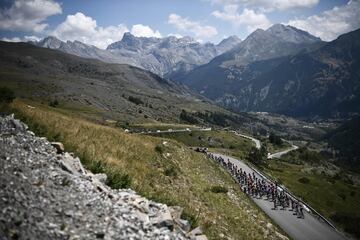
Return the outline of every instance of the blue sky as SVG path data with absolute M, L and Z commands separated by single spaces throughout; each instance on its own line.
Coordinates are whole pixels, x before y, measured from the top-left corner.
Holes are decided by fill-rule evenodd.
M 225 37 L 232 35 L 236 35 L 243 39 L 250 33 L 258 28 L 265 29 L 275 23 L 289 24 L 307 31 L 328 41 L 335 39 L 338 35 L 356 29 L 360 27 L 360 0 L 229 0 L 100 0 L 1 0 L 0 5 L 0 39 L 10 41 L 22 41 L 39 39 L 49 35 L 53 35 L 63 40 L 77 40 L 103 48 L 112 42 L 120 40 L 124 32 L 129 31 L 137 36 L 154 37 L 165 37 L 169 35 L 182 36 L 190 36 L 201 42 L 218 42 Z

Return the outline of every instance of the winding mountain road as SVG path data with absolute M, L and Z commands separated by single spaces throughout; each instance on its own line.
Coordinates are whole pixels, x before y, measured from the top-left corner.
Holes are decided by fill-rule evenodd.
M 298 240 L 343 240 L 347 238 L 344 235 L 332 227 L 323 220 L 315 215 L 311 213 L 304 211 L 305 219 L 298 218 L 294 216 L 292 211 L 286 210 L 273 210 L 273 203 L 267 200 L 251 197 L 254 202 L 279 226 L 293 239 Z M 258 171 L 255 171 L 246 164 L 240 160 L 221 154 L 212 153 L 217 157 L 221 157 L 227 160 L 227 159 L 234 164 L 239 168 L 241 168 L 252 175 L 253 171 L 257 178 L 263 179 L 265 176 L 260 175 Z
M 291 144 L 293 145 L 289 148 L 285 150 L 271 154 L 267 157 L 268 159 L 279 158 L 283 155 L 286 154 L 291 151 L 295 150 L 299 148 L 298 146 Z
M 204 131 L 214 131 L 210 128 L 203 128 L 199 129 L 178 129 L 160 130 L 154 131 L 142 132 L 139 134 L 152 134 L 171 133 L 189 132 Z M 283 140 L 289 142 L 292 146 L 289 148 L 282 151 L 271 154 L 267 157 L 268 159 L 279 158 L 283 155 L 291 151 L 298 149 L 298 146 L 295 145 L 286 140 Z M 248 139 L 254 142 L 257 149 L 260 149 L 261 147 L 261 141 L 253 137 L 246 135 L 240 133 L 235 131 L 232 131 L 235 135 Z
M 284 139 L 282 140 L 285 141 L 291 144 L 292 146 L 289 148 L 282 151 L 271 154 L 268 155 L 267 159 L 279 158 L 283 155 L 291 151 L 298 149 L 299 147 Z M 261 148 L 261 144 L 260 140 L 257 139 L 253 137 L 239 133 L 235 131 L 233 131 L 234 134 L 241 137 L 251 140 L 255 143 L 256 148 L 259 149 Z
M 261 144 L 260 140 L 257 139 L 250 136 L 239 133 L 235 131 L 234 130 L 234 134 L 241 137 L 248 139 L 254 142 L 257 149 L 260 149 L 261 148 Z
M 162 130 L 150 131 L 144 132 L 140 132 L 140 134 L 154 134 L 169 133 L 173 133 L 190 132 L 197 132 L 195 131 L 201 132 L 212 131 L 212 129 L 210 128 L 206 128 L 192 129 L 186 128 L 188 129 L 174 129 Z

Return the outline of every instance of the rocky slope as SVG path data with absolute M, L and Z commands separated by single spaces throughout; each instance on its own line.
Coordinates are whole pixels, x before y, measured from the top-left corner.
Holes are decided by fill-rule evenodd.
M 12 117 L 0 117 L 0 207 L 1 211 L 0 220 L 0 233 L 1 239 L 137 239 L 207 239 L 198 228 L 189 233 L 190 228 L 187 221 L 180 219 L 181 209 L 177 207 L 171 207 L 148 200 L 127 189 L 115 190 L 110 189 L 105 185 L 106 175 L 102 174 L 93 174 L 84 169 L 78 159 L 67 153 L 61 153 L 61 146 L 56 150 L 46 139 L 37 137 L 31 132 L 27 131 L 27 126 Z
M 114 116 L 107 116 L 125 119 L 129 117 L 166 120 L 167 119 L 178 120 L 183 105 L 188 104 L 198 109 L 210 109 L 215 111 L 220 109 L 182 85 L 162 78 L 148 71 L 128 65 L 120 64 L 111 64 L 92 59 L 86 59 L 54 50 L 37 47 L 29 44 L 0 42 L 0 63 L 2 67 L 0 71 L 0 83 L 13 89 L 17 96 L 34 98 L 46 101 L 57 98 L 60 102 L 65 102 L 71 105 L 84 105 L 97 110 L 104 111 Z

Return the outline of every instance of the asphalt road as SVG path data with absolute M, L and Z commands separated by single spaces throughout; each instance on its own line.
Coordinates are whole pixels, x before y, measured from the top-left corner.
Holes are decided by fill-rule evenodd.
M 256 148 L 259 149 L 261 148 L 261 144 L 260 140 L 257 139 L 250 136 L 249 136 L 242 134 L 239 133 L 234 131 L 234 134 L 238 136 L 240 136 L 244 138 L 252 140 L 255 144 Z
M 326 223 L 322 220 L 317 218 L 317 216 L 310 213 L 304 211 L 305 218 L 301 219 L 294 216 L 292 211 L 286 210 L 280 210 L 280 208 L 277 210 L 273 210 L 273 203 L 264 199 L 260 199 L 251 197 L 256 204 L 281 228 L 293 239 L 298 240 L 341 240 L 346 239 L 344 235 L 333 228 Z M 246 171 L 248 174 L 254 172 L 257 178 L 264 178 L 255 172 L 248 166 L 243 162 L 234 158 L 230 157 L 220 154 L 213 154 L 218 157 L 221 156 L 226 160 L 228 159 L 234 164 Z
M 283 155 L 291 151 L 298 149 L 298 146 L 294 145 L 292 145 L 291 148 L 289 148 L 283 151 L 277 152 L 273 154 L 271 154 L 267 157 L 268 159 L 279 158 Z
M 172 133 L 181 132 L 185 132 L 204 131 L 212 131 L 212 129 L 208 128 L 204 128 L 206 129 L 198 129 L 194 130 L 190 129 L 183 129 L 163 130 L 151 131 L 145 132 L 141 132 L 142 135 L 142 133 L 151 134 Z M 272 154 L 268 156 L 268 159 L 276 158 L 280 158 L 283 155 L 291 151 L 298 149 L 298 147 L 294 145 L 292 145 L 292 147 L 283 151 Z M 248 139 L 254 142 L 257 149 L 259 149 L 261 148 L 261 144 L 260 140 L 257 139 L 250 136 L 239 133 L 235 131 L 233 131 L 234 134 L 241 137 Z
M 283 155 L 291 151 L 298 149 L 298 146 L 291 144 L 292 146 L 289 148 L 285 150 L 271 154 L 267 157 L 268 159 L 279 158 Z M 252 140 L 255 144 L 256 148 L 259 149 L 261 148 L 261 144 L 260 140 L 257 139 L 247 135 L 241 134 L 237 132 L 234 131 L 234 134 L 238 136 L 240 136 L 244 138 Z M 283 141 L 287 141 L 285 140 L 283 139 Z
M 194 132 L 198 131 L 202 132 L 211 131 L 213 130 L 210 128 L 203 128 L 201 129 L 176 129 L 162 130 L 150 131 L 144 132 L 140 132 L 140 134 L 155 134 L 168 133 L 172 133 L 189 132 Z

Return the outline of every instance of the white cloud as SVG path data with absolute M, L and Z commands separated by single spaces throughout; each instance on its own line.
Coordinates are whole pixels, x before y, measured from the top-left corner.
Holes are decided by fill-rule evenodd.
M 202 41 L 210 38 L 218 34 L 217 30 L 215 27 L 207 25 L 202 25 L 201 23 L 194 21 L 189 20 L 188 18 L 184 18 L 176 14 L 170 14 L 168 18 L 168 23 L 174 26 L 177 30 L 186 34 L 189 33 L 193 34 L 197 40 Z
M 297 19 L 291 20 L 287 23 L 293 26 L 307 31 L 316 36 L 320 37 L 321 39 L 329 41 L 334 39 L 340 35 L 347 32 L 360 28 L 360 1 L 356 0 L 350 0 L 347 4 L 343 6 L 335 7 L 333 9 L 325 11 L 318 15 L 314 15 L 304 19 Z
M 255 8 L 263 11 L 284 10 L 296 8 L 309 8 L 314 6 L 318 4 L 320 0 L 210 0 L 212 3 L 217 4 L 227 5 L 240 4 L 243 6 L 250 8 Z
M 42 39 L 36 36 L 26 36 L 22 39 L 26 42 L 29 41 L 39 41 Z
M 238 5 L 234 4 L 232 5 L 225 5 L 223 11 L 213 11 L 212 15 L 222 20 L 231 22 L 234 26 L 246 26 L 246 27 L 249 33 L 259 28 L 263 29 L 267 29 L 271 24 L 271 23 L 264 13 L 258 13 L 253 10 L 245 8 L 240 15 L 238 12 Z
M 68 15 L 65 21 L 56 27 L 52 34 L 53 35 L 64 41 L 68 40 L 72 41 L 77 40 L 87 44 L 93 45 L 103 49 L 113 42 L 118 41 L 122 39 L 124 33 L 129 31 L 127 27 L 123 24 L 116 26 L 111 26 L 105 27 L 97 26 L 96 20 L 92 19 L 91 17 L 87 16 L 80 12 L 73 15 Z
M 171 33 L 166 36 L 171 37 L 172 36 L 173 37 L 180 38 L 184 37 L 182 35 L 175 33 Z
M 140 24 L 137 24 L 132 26 L 131 33 L 132 34 L 137 37 L 155 37 L 160 38 L 162 37 L 159 31 L 155 31 L 153 30 L 148 26 Z
M 68 15 L 65 21 L 59 25 L 57 27 L 53 32 L 52 35 L 64 41 L 70 40 L 71 41 L 77 40 L 87 44 L 93 45 L 98 47 L 104 49 L 110 44 L 114 42 L 122 39 L 124 33 L 129 31 L 126 25 L 120 24 L 117 26 L 110 26 L 104 27 L 98 26 L 96 20 L 92 19 L 91 17 L 87 16 L 80 12 L 73 15 Z M 160 38 L 161 36 L 160 32 L 152 30 L 149 26 L 144 25 L 140 24 L 132 25 L 131 32 L 134 36 L 141 37 L 156 37 Z
M 35 36 L 24 36 L 23 38 L 17 37 L 8 38 L 6 37 L 1 38 L 2 41 L 13 42 L 24 42 L 33 41 L 37 41 L 41 40 L 41 39 Z
M 15 0 L 13 4 L 10 8 L 6 8 L 0 9 L 0 29 L 3 30 L 15 31 L 38 32 L 42 32 L 48 25 L 44 22 L 47 17 L 58 14 L 62 13 L 62 9 L 59 3 L 55 2 L 52 0 Z
M 19 37 L 15 37 L 11 38 L 4 37 L 0 39 L 2 40 L 0 41 L 13 42 L 21 42 L 22 41 Z

